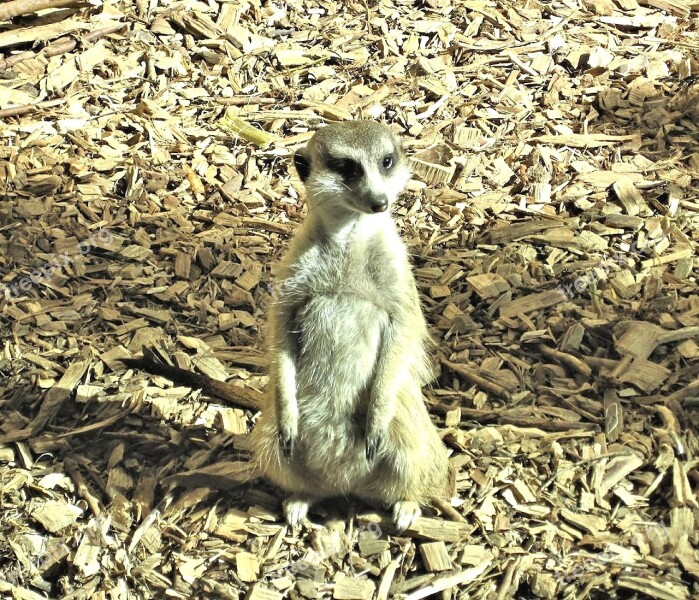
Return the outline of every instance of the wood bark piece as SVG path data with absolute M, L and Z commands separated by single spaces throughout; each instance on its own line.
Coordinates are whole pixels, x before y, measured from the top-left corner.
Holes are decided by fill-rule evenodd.
M 566 297 L 564 293 L 558 290 L 552 290 L 523 297 L 503 304 L 500 308 L 500 314 L 505 317 L 511 317 L 537 310 L 548 308 L 564 301 Z
M 101 516 L 103 509 L 99 500 L 93 493 L 88 484 L 80 472 L 77 463 L 71 459 L 67 459 L 65 463 L 66 470 L 75 484 L 79 494 L 88 504 L 94 516 Z
M 409 530 L 409 533 L 421 539 L 449 542 L 457 542 L 465 539 L 474 527 L 466 523 L 446 521 L 442 519 L 419 517 Z M 366 513 L 359 516 L 359 520 L 366 525 L 368 530 L 378 524 L 381 531 L 392 531 L 394 528 L 390 519 L 375 513 Z
M 564 135 L 546 135 L 533 138 L 533 141 L 549 144 L 569 146 L 579 148 L 591 148 L 611 145 L 620 142 L 638 140 L 637 134 L 629 135 L 586 134 L 566 134 Z
M 510 289 L 510 287 L 506 280 L 497 274 L 488 273 L 474 276 L 467 278 L 468 283 L 471 285 L 479 296 L 484 299 L 499 295 L 504 292 Z
M 645 207 L 645 203 L 641 194 L 630 179 L 622 177 L 615 181 L 613 188 L 618 198 L 628 215 L 635 216 Z
M 680 0 L 637 0 L 643 6 L 648 6 L 662 10 L 676 16 L 683 17 L 689 16 L 690 8 L 687 3 Z
M 376 600 L 387 600 L 389 596 L 389 591 L 397 570 L 400 566 L 399 562 L 394 560 L 390 562 L 383 572 L 376 595 Z
M 407 595 L 405 600 L 418 600 L 451 588 L 456 587 L 479 577 L 488 567 L 490 563 L 486 562 L 477 566 L 438 577 L 429 585 Z
M 420 552 L 425 563 L 427 570 L 432 572 L 449 570 L 452 566 L 446 546 L 443 542 L 431 542 L 429 543 L 424 543 L 420 545 Z
M 639 592 L 659 600 L 682 600 L 689 597 L 689 593 L 677 584 L 670 582 L 664 582 L 660 580 L 654 580 L 647 577 L 629 576 L 621 576 L 617 584 L 623 589 L 627 589 Z
M 375 592 L 375 586 L 372 582 L 365 579 L 357 579 L 349 577 L 341 577 L 335 585 L 333 592 L 333 598 L 337 600 L 371 600 Z
M 614 390 L 609 389 L 605 391 L 604 400 L 605 432 L 608 441 L 613 442 L 617 441 L 623 431 L 623 411 L 621 403 L 617 395 Z
M 543 346 L 539 346 L 542 354 L 564 364 L 585 377 L 589 377 L 592 373 L 592 369 L 584 362 L 573 355 Z
M 0 49 L 11 47 L 31 42 L 35 43 L 48 41 L 64 35 L 71 34 L 80 31 L 84 31 L 89 29 L 88 25 L 81 22 L 74 18 L 70 18 L 59 22 L 43 25 L 39 25 L 0 32 Z
M 282 600 L 283 595 L 279 593 L 264 587 L 262 584 L 256 584 L 251 587 L 249 592 L 246 596 L 246 600 Z
M 72 6 L 86 6 L 81 0 L 9 0 L 0 5 L 0 21 L 7 21 L 19 16 L 23 16 L 48 9 L 54 9 Z
M 564 223 L 552 220 L 534 220 L 525 222 L 496 227 L 489 232 L 489 238 L 492 243 L 504 243 L 536 234 L 544 232 L 548 230 L 563 227 Z
M 200 389 L 235 406 L 240 406 L 257 410 L 261 408 L 263 401 L 263 394 L 251 388 L 247 388 L 216 380 L 208 376 L 199 374 L 144 358 L 124 358 L 119 361 L 130 368 L 141 369 L 149 373 L 163 376 L 179 383 Z
M 631 322 L 623 334 L 619 337 L 615 343 L 615 348 L 618 353 L 646 359 L 650 356 L 657 346 L 662 333 L 656 325 L 646 322 Z
M 17 54 L 6 59 L 0 59 L 0 69 L 7 69 L 26 60 L 40 56 L 48 58 L 66 53 L 72 51 L 78 44 L 78 40 L 74 39 L 54 42 L 36 53 L 30 52 Z M 87 43 L 91 43 L 109 35 L 119 32 L 128 26 L 124 23 L 118 23 L 89 33 L 82 37 L 83 42 Z M 50 106 L 52 102 L 59 102 L 55 100 L 40 104 Z M 4 115 L 0 110 L 0 116 L 15 116 L 11 114 Z M 11 109 L 3 109 L 8 111 Z
M 38 111 L 44 108 L 51 108 L 63 104 L 64 100 L 53 100 L 30 105 L 12 107 L 4 109 L 0 109 L 0 118 L 16 117 L 30 114 Z
M 240 462 L 231 461 L 220 463 L 212 464 L 202 468 L 168 477 L 162 480 L 163 485 L 177 485 L 192 488 L 209 487 L 214 489 L 225 490 L 232 489 L 245 484 L 259 476 L 258 472 L 254 465 L 248 462 Z
M 72 363 L 66 370 L 61 378 L 47 393 L 41 405 L 39 412 L 30 425 L 29 429 L 22 432 L 16 432 L 12 437 L 14 442 L 37 434 L 41 432 L 49 422 L 57 416 L 63 404 L 68 398 L 81 380 L 91 363 L 86 360 L 79 360 Z
M 470 383 L 479 387 L 485 391 L 493 394 L 498 397 L 506 400 L 510 398 L 510 393 L 501 385 L 494 383 L 475 373 L 467 367 L 449 361 L 445 359 L 440 359 L 440 362 L 451 369 L 458 374 L 466 379 Z

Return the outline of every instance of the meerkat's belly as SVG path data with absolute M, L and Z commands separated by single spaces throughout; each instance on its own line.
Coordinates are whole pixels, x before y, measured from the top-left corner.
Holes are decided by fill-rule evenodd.
M 340 417 L 347 417 L 347 411 L 355 411 L 370 381 L 378 355 L 382 331 L 389 321 L 386 312 L 369 301 L 348 294 L 315 295 L 297 312 L 295 325 L 298 343 L 297 390 L 301 410 L 305 408 L 313 410 L 316 400 L 322 404 L 317 410 L 333 413 Z M 328 402 L 336 404 L 335 408 L 328 406 Z
M 388 324 L 388 314 L 369 300 L 342 294 L 313 295 L 297 310 L 292 326 L 296 344 L 296 388 L 298 419 L 298 433 L 291 461 L 292 468 L 322 494 L 350 494 L 356 482 L 366 476 L 370 468 L 365 458 L 365 441 L 366 419 L 370 387 L 381 342 L 382 331 Z M 276 437 L 271 437 L 271 443 L 276 444 Z
M 364 458 L 365 448 L 365 426 L 370 387 L 381 341 L 382 330 L 388 323 L 387 313 L 368 300 L 341 294 L 312 296 L 297 312 L 294 324 L 298 344 L 296 377 L 298 410 L 298 437 L 293 460 L 298 469 L 336 493 L 350 493 L 354 481 L 366 474 L 368 466 Z

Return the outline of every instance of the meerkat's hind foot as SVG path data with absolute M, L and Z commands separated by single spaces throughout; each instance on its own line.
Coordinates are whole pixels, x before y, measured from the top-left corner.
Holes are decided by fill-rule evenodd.
M 418 503 L 410 501 L 399 501 L 394 504 L 393 509 L 393 523 L 400 533 L 411 527 L 420 516 L 421 514 L 421 510 Z
M 311 503 L 311 501 L 306 497 L 295 495 L 290 497 L 285 501 L 283 506 L 285 519 L 288 525 L 293 528 L 297 528 L 307 516 Z

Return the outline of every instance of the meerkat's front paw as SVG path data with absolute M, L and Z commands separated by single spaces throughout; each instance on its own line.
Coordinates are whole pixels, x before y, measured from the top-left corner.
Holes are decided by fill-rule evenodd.
M 290 458 L 293 453 L 298 430 L 297 417 L 293 411 L 288 411 L 280 416 L 278 423 L 278 435 L 279 447 L 281 452 L 286 459 Z
M 279 435 L 279 446 L 282 453 L 285 458 L 290 458 L 293 452 L 295 440 L 296 436 L 289 431 L 289 430 L 285 428 L 280 430 Z
M 285 519 L 288 525 L 293 528 L 297 527 L 306 518 L 311 503 L 306 499 L 299 496 L 292 496 L 285 501 L 283 506 Z
M 400 501 L 395 503 L 393 510 L 393 521 L 396 528 L 401 532 L 411 527 L 421 514 L 421 510 L 418 503 L 410 501 Z
M 369 416 L 366 423 L 366 457 L 369 462 L 374 461 L 375 457 L 382 451 L 390 424 L 390 419 L 383 418 L 379 415 L 374 414 Z
M 383 434 L 376 432 L 367 432 L 366 443 L 366 457 L 369 462 L 372 462 L 383 443 Z

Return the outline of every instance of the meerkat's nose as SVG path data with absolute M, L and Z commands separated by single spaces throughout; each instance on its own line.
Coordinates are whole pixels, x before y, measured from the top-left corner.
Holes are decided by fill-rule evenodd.
M 388 199 L 385 195 L 381 195 L 373 198 L 370 203 L 370 207 L 373 212 L 376 213 L 384 212 L 388 206 Z

